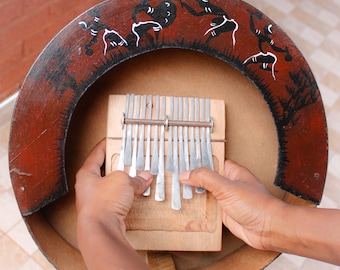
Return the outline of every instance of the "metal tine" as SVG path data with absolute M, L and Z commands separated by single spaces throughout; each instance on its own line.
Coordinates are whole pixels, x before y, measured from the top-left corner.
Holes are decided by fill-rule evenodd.
M 188 171 L 190 169 L 189 158 L 189 154 L 188 135 L 188 126 L 185 126 L 184 129 L 184 139 L 183 137 L 184 143 L 184 165 L 186 165 L 182 168 L 181 166 L 181 172 L 186 171 Z M 186 199 L 190 199 L 193 197 L 192 188 L 191 186 L 184 184 L 183 187 L 183 198 Z M 188 121 L 189 119 L 189 99 L 190 98 L 186 97 L 184 99 L 184 108 L 183 113 L 184 111 L 183 119 L 184 121 Z
M 124 162 L 125 165 L 131 165 L 132 161 L 132 155 L 131 157 L 132 147 L 132 124 L 129 124 L 127 128 L 127 136 L 125 149 Z M 131 94 L 130 97 L 129 107 L 129 111 L 128 118 L 132 118 L 133 117 L 134 105 L 134 94 Z
M 124 171 L 124 157 L 125 153 L 126 137 L 126 132 L 127 128 L 126 127 L 127 125 L 123 123 L 123 128 L 122 137 L 120 154 L 119 159 L 117 170 Z M 126 94 L 125 109 L 124 116 L 125 118 L 128 114 L 129 110 L 129 94 Z
M 197 166 L 198 168 L 202 166 L 201 156 L 200 141 L 200 132 L 199 127 L 195 127 L 195 136 L 196 154 L 196 158 Z M 199 98 L 195 98 L 195 121 L 200 121 L 200 100 Z M 196 190 L 195 188 L 196 193 L 202 193 L 206 190 L 202 189 L 204 188 L 196 187 Z
M 134 139 L 133 146 L 132 161 L 129 174 L 131 177 L 135 177 L 137 174 L 136 166 L 137 160 L 137 151 L 138 137 L 138 133 L 139 125 L 137 124 L 135 124 L 135 128 L 133 137 Z M 137 94 L 136 99 L 136 103 L 135 118 L 139 120 L 140 110 L 141 96 Z
M 173 163 L 174 169 L 172 175 L 172 195 L 171 206 L 173 210 L 180 210 L 181 208 L 181 202 L 180 187 L 179 178 L 178 157 L 178 127 L 174 125 L 174 132 L 173 137 L 174 135 L 173 146 Z M 174 119 L 172 120 L 177 120 L 178 110 L 178 97 L 175 97 L 174 102 Z
M 208 168 L 211 168 L 209 169 L 214 170 L 213 156 L 212 153 L 211 137 L 211 128 L 206 128 L 206 136 L 207 144 L 208 162 Z M 210 121 L 211 116 L 210 105 L 210 99 L 207 98 L 206 101 L 206 117 L 205 119 L 206 121 Z
M 179 145 L 179 171 L 181 172 L 185 171 L 186 167 L 185 161 L 184 150 L 183 131 L 183 127 L 181 126 L 178 127 Z M 178 120 L 181 121 L 183 120 L 183 98 L 181 97 L 179 97 L 179 109 Z
M 154 129 L 153 148 L 151 164 L 151 174 L 156 175 L 158 172 L 158 126 L 156 125 L 155 124 Z M 160 97 L 158 94 L 156 97 L 156 108 L 155 119 L 158 120 L 159 118 Z
M 165 178 L 164 157 L 165 151 L 164 153 L 165 126 L 163 125 L 161 126 L 160 137 L 159 160 L 158 163 L 158 172 L 156 180 L 155 200 L 158 201 L 164 201 L 165 199 L 165 184 L 164 182 Z M 162 107 L 161 112 L 161 119 L 165 121 L 166 115 L 166 97 L 162 95 L 161 104 Z
M 198 168 L 196 160 L 196 156 L 195 137 L 195 131 L 194 127 L 190 127 L 190 161 L 189 166 L 190 164 L 190 170 L 194 170 L 197 168 Z M 191 121 L 195 121 L 195 100 L 192 96 L 190 99 L 190 119 Z
M 145 162 L 145 166 L 144 169 L 145 171 L 149 171 L 150 169 L 150 163 L 151 145 L 151 125 L 148 125 L 147 128 L 146 148 Z M 150 120 L 152 117 L 152 106 L 153 108 L 152 101 L 152 95 L 149 95 L 148 98 L 148 106 L 147 104 L 148 110 L 148 119 Z M 150 196 L 151 192 L 151 190 L 150 185 L 143 193 L 144 196 Z
M 172 141 L 172 126 L 170 126 L 168 132 L 168 150 L 166 162 L 166 170 L 169 172 L 173 172 L 173 155 L 172 150 L 173 152 Z M 169 120 L 172 120 L 173 116 L 174 98 L 172 95 L 170 98 L 170 109 Z
M 205 167 L 209 168 L 209 161 L 207 149 L 206 133 L 206 129 L 207 128 L 203 127 L 201 129 L 201 142 L 202 160 L 202 166 Z M 206 117 L 206 99 L 202 99 L 201 118 L 202 121 L 205 121 Z
M 137 159 L 136 169 L 138 170 L 142 170 L 143 169 L 145 160 L 144 159 L 144 144 L 145 130 L 145 126 L 143 123 L 140 128 L 139 142 L 138 146 Z M 146 109 L 147 103 L 146 105 L 147 97 L 145 94 L 143 97 L 142 108 L 142 110 L 141 119 L 145 119 L 146 115 Z

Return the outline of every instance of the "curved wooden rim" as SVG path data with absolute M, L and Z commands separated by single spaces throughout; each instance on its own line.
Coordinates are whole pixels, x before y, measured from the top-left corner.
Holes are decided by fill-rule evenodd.
M 65 141 L 71 116 L 80 98 L 93 83 L 106 72 L 123 61 L 140 54 L 164 48 L 180 48 L 200 51 L 229 63 L 234 66 L 255 83 L 270 106 L 277 128 L 279 140 L 279 162 L 275 184 L 285 190 L 317 203 L 321 200 L 325 178 L 327 163 L 327 129 L 323 105 L 317 85 L 308 65 L 297 48 L 275 23 L 253 7 L 241 1 L 235 0 L 206 2 L 198 0 L 194 2 L 184 1 L 136 1 L 106 1 L 97 5 L 74 20 L 50 42 L 32 67 L 23 85 L 14 111 L 9 150 L 9 163 L 12 181 L 19 206 L 22 214 L 26 216 L 67 193 L 67 181 L 65 175 Z
M 275 23 L 250 5 L 238 0 L 210 1 L 205 4 L 201 1 L 154 1 L 127 1 L 117 0 L 100 3 L 77 18 L 55 37 L 45 49 L 32 67 L 23 85 L 14 111 L 9 146 L 9 162 L 12 182 L 20 210 L 37 241 L 48 257 L 56 264 L 59 260 L 53 250 L 48 250 L 37 235 L 37 231 L 49 225 L 37 226 L 42 220 L 33 213 L 67 193 L 67 182 L 65 174 L 65 142 L 71 117 L 79 100 L 96 80 L 113 67 L 126 60 L 144 53 L 165 48 L 179 48 L 198 51 L 211 55 L 232 65 L 253 81 L 269 105 L 276 125 L 279 139 L 279 162 L 275 184 L 285 190 L 316 203 L 320 201 L 323 190 L 327 165 L 327 129 L 323 105 L 317 85 L 307 63 L 297 48 Z M 228 264 L 240 267 L 238 258 L 245 253 L 253 254 L 262 267 L 270 263 L 279 254 L 259 252 L 245 247 L 206 269 L 219 269 L 219 264 L 228 260 Z M 81 258 L 64 251 L 65 262 L 76 262 L 82 265 Z M 59 239 L 58 247 L 64 250 L 68 244 Z M 52 232 L 47 227 L 47 234 Z

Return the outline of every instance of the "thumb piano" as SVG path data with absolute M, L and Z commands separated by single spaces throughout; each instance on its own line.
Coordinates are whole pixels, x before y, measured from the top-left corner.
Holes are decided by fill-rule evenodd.
M 142 95 L 126 94 L 128 95 L 113 95 L 109 97 L 107 132 L 106 175 L 115 170 L 121 170 L 127 172 L 131 177 L 138 175 L 139 171 L 149 170 L 153 176 L 153 181 L 150 187 L 140 196 L 136 196 L 130 212 L 125 221 L 127 229 L 127 237 L 131 245 L 138 250 L 204 251 L 217 251 L 221 249 L 222 229 L 221 211 L 214 197 L 208 192 L 201 188 L 195 188 L 179 183 L 179 176 L 181 172 L 206 167 L 223 175 L 225 132 L 225 106 L 224 101 L 204 98 Z

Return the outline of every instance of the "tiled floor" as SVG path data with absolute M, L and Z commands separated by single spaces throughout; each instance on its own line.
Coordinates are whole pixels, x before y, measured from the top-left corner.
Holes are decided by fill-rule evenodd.
M 326 185 L 321 207 L 340 208 L 340 155 L 340 105 L 340 17 L 340 0 L 279 0 L 275 1 L 269 0 L 246 0 L 251 4 L 258 8 L 280 25 L 295 42 L 306 58 L 312 69 L 318 83 L 323 99 L 329 126 L 329 142 L 330 146 L 329 159 L 329 168 Z M 13 107 L 13 101 L 6 105 L 0 105 L 0 217 L 0 269 L 38 269 L 54 269 L 41 253 L 28 233 L 19 213 L 11 187 L 8 169 L 7 155 L 11 108 Z M 273 270 L 283 269 L 287 270 L 302 269 L 340 269 L 339 267 L 291 255 L 283 254 L 266 269 Z

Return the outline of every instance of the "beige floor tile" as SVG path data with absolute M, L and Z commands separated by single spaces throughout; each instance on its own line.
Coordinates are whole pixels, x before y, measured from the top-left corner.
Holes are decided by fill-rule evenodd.
M 264 14 L 271 14 L 270 19 L 274 22 L 281 28 L 282 22 L 286 17 L 287 19 L 287 14 L 286 14 L 279 9 L 273 6 L 267 6 L 264 10 Z
M 310 63 L 309 56 L 314 52 L 315 48 L 316 47 L 309 42 L 307 43 L 300 35 L 300 33 L 288 33 L 289 37 L 290 37 L 297 47 L 301 52 L 303 56 L 307 59 L 307 62 L 310 66 Z M 314 72 L 318 72 L 313 69 L 312 70 Z
M 330 132 L 334 132 L 333 131 L 339 134 L 340 132 L 340 125 L 337 123 L 340 123 L 340 107 L 338 107 L 340 100 L 338 100 L 333 107 L 329 112 L 327 116 L 329 128 Z M 333 123 L 335 124 L 330 124 Z
M 286 14 L 288 14 L 292 12 L 295 8 L 295 5 L 292 3 L 288 1 L 284 0 L 279 0 L 281 1 L 276 1 L 275 7 L 282 12 Z
M 335 104 L 338 101 L 339 97 L 339 93 L 333 89 L 325 85 L 321 82 L 319 82 L 318 85 L 321 92 L 322 99 L 326 110 L 330 110 Z
M 330 31 L 327 37 L 327 40 L 329 40 L 333 42 L 338 45 L 340 45 L 340 29 L 336 28 L 334 29 L 332 29 L 331 33 Z M 336 58 L 339 60 L 339 57 Z
M 330 88 L 335 89 L 339 89 L 340 83 L 340 75 L 339 77 L 336 73 L 330 72 L 328 72 L 324 77 L 321 82 Z M 333 64 L 334 66 L 334 63 Z
M 305 27 L 303 31 L 300 34 L 301 38 L 305 40 L 308 43 L 316 47 L 320 46 L 323 42 L 325 38 L 324 35 L 315 29 L 311 27 Z
M 304 269 L 313 270 L 339 270 L 339 267 L 334 265 L 329 264 L 320 262 L 319 261 L 308 259 L 310 260 L 305 260 L 302 266 L 301 266 L 303 270 Z M 296 270 L 300 269 L 301 268 L 297 268 Z
M 43 269 L 37 262 L 30 258 L 30 259 L 27 260 L 22 266 L 17 269 L 19 270 L 43 270 Z
M 306 26 L 297 16 L 297 18 L 291 15 L 287 16 L 285 16 L 281 22 L 280 20 L 280 27 L 282 27 L 292 39 L 292 33 L 299 35 L 306 27 Z M 289 30 L 289 34 L 288 32 Z
M 29 234 L 26 226 L 23 220 L 22 220 L 17 224 L 7 233 L 23 250 L 30 255 L 34 254 L 38 249 L 38 248 L 32 237 Z
M 331 159 L 330 157 L 329 164 L 329 168 L 328 172 L 333 175 L 335 176 L 339 176 L 340 174 L 340 168 L 339 163 L 340 165 L 340 154 L 336 153 Z M 340 196 L 340 193 L 339 194 Z
M 337 200 L 333 200 L 328 196 L 323 196 L 321 203 L 319 206 L 319 207 L 324 208 L 333 209 L 337 209 L 339 208 L 339 204 Z
M 8 122 L 2 126 L 0 128 L 0 146 L 7 150 L 8 148 L 9 138 L 10 128 L 10 124 L 9 119 L 10 121 L 9 117 L 7 120 Z
M 22 220 L 21 216 L 19 212 L 15 198 L 8 192 L 2 192 L 0 195 L 0 206 L 1 204 L 0 213 L 0 220 L 1 220 L 0 224 L 0 228 L 3 232 L 7 232 L 12 228 L 19 222 Z
M 285 270 L 300 269 L 305 259 L 305 258 L 297 256 L 286 254 L 281 254 L 274 262 L 264 269 L 269 270 Z
M 22 250 L 11 238 L 6 235 L 5 235 L 0 238 L 0 269 L 9 270 L 16 270 L 22 265 L 29 259 L 29 255 Z
M 319 207 L 326 208 L 339 208 L 340 204 L 339 196 L 340 192 L 340 184 L 339 177 L 335 176 L 330 171 L 327 176 L 326 182 L 325 184 L 324 195 L 322 199 L 321 203 Z M 330 168 L 334 167 L 334 164 L 330 164 Z
M 322 6 L 321 10 L 327 10 L 335 14 L 337 14 L 337 12 L 339 9 L 339 4 L 340 4 L 338 0 L 329 0 L 325 1 L 322 1 Z M 316 0 L 312 0 L 314 1 Z
M 331 28 L 332 28 L 338 25 L 340 21 L 340 20 L 337 14 L 334 13 L 334 11 L 325 10 L 321 10 L 317 15 L 318 20 L 323 22 L 323 23 L 327 25 Z
M 332 68 L 336 63 L 336 59 L 333 58 L 335 57 L 328 52 L 324 50 L 317 48 L 309 57 L 309 59 L 320 65 L 324 70 L 328 71 L 332 69 Z M 321 46 L 321 43 L 320 44 Z
M 8 167 L 8 162 L 7 151 L 4 155 L 0 155 L 0 169 L 1 167 L 0 174 L 0 190 L 8 190 L 12 188 L 9 172 Z
M 340 2 L 337 0 L 333 0 L 329 1 L 330 3 L 329 4 L 332 10 L 334 10 L 334 5 L 337 6 L 339 6 L 340 8 Z

